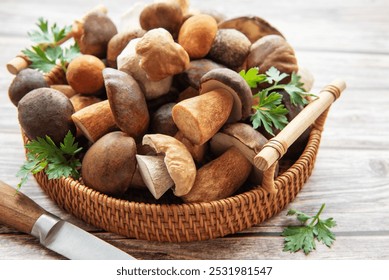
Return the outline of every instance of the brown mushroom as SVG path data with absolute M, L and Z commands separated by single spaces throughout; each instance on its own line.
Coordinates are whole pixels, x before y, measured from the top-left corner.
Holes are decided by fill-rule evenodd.
M 152 118 L 150 127 L 150 131 L 153 133 L 169 135 L 169 136 L 173 136 L 177 133 L 178 129 L 173 120 L 172 115 L 172 109 L 174 105 L 176 105 L 177 104 L 172 102 L 163 105 L 156 110 L 153 115 Z
M 197 59 L 202 58 L 206 56 L 210 50 L 215 39 L 218 29 L 216 20 L 212 17 L 208 15 L 204 14 L 198 14 L 191 17 L 184 22 L 181 27 L 179 33 L 178 38 L 178 42 L 186 51 L 191 59 Z
M 70 98 L 70 100 L 73 105 L 75 112 L 76 112 L 86 107 L 99 102 L 102 101 L 101 99 L 95 96 L 88 95 L 76 94 Z
M 66 95 L 68 98 L 72 98 L 73 96 L 77 95 L 77 93 L 70 85 L 66 84 L 55 84 L 50 86 L 51 88 L 59 91 Z
M 251 17 L 243 16 L 245 17 L 240 17 L 226 20 L 218 24 L 219 29 L 235 29 L 241 32 L 253 43 L 264 36 L 273 34 L 278 35 L 283 37 L 283 35 L 275 28 L 268 23 L 268 22 L 261 18 L 255 16 Z
M 107 46 L 110 40 L 117 32 L 116 26 L 108 16 L 104 13 L 100 11 L 96 11 L 87 14 L 82 20 L 78 20 L 74 22 L 72 29 L 72 34 L 80 49 L 81 53 L 93 55 L 99 58 L 103 58 L 106 57 L 107 50 Z
M 193 143 L 199 145 L 203 144 L 207 141 L 226 123 L 236 122 L 246 118 L 250 115 L 252 103 L 252 96 L 251 91 L 245 80 L 237 73 L 227 68 L 222 68 L 213 70 L 204 75 L 201 80 L 199 96 L 183 100 L 173 107 L 172 113 L 173 119 L 179 129 L 184 135 L 188 139 Z
M 190 192 L 181 198 L 186 202 L 205 202 L 219 200 L 230 196 L 236 192 L 244 183 L 250 174 L 252 167 L 251 163 L 240 152 L 237 148 L 231 146 L 227 151 L 217 158 L 202 167 L 198 170 L 195 182 Z
M 207 149 L 208 145 L 207 144 L 203 144 L 199 145 L 194 144 L 183 135 L 182 132 L 178 131 L 174 136 L 175 138 L 184 144 L 192 156 L 193 159 L 196 163 L 201 164 L 204 162 Z
M 132 39 L 138 38 L 142 37 L 145 33 L 147 31 L 140 29 L 134 29 L 136 30 L 131 30 L 124 32 L 117 33 L 117 34 L 112 37 L 108 44 L 107 51 L 107 64 L 108 66 L 113 68 L 117 68 L 117 58 L 119 55 Z
M 129 187 L 136 169 L 136 145 L 134 139 L 122 132 L 116 131 L 105 135 L 97 141 L 89 148 L 84 157 L 82 163 L 82 178 L 85 184 L 86 185 L 100 192 L 111 195 L 122 195 Z
M 183 47 L 174 42 L 173 38 L 169 32 L 162 28 L 157 28 L 147 32 L 136 45 L 136 52 L 140 57 L 140 65 L 146 73 L 149 80 L 157 81 L 182 72 L 189 67 L 189 56 Z
M 237 30 L 233 29 L 219 29 L 217 32 L 216 37 L 209 52 L 208 56 L 214 61 L 222 64 L 232 69 L 238 68 L 243 65 L 250 51 L 251 42 L 249 40 L 244 34 Z
M 71 117 L 77 127 L 88 140 L 92 142 L 96 142 L 100 138 L 106 134 L 113 131 L 118 129 L 113 115 L 111 110 L 110 105 L 108 100 L 104 100 L 88 106 L 74 113 Z
M 76 92 L 83 94 L 94 94 L 104 87 L 104 83 L 102 71 L 105 67 L 104 63 L 100 59 L 95 56 L 91 55 L 80 55 L 74 59 L 70 62 L 67 68 L 66 77 L 69 84 Z
M 104 80 L 108 98 L 112 112 L 118 127 L 132 137 L 136 138 L 142 136 L 148 128 L 149 122 L 149 115 L 146 103 L 145 98 L 138 84 L 133 77 L 122 71 L 111 68 L 107 68 L 103 70 Z
M 150 4 L 145 7 L 141 13 L 139 18 L 140 24 L 143 29 L 148 31 L 154 29 L 159 28 L 163 28 L 167 30 L 172 36 L 176 38 L 182 22 L 183 18 L 181 7 L 177 3 L 171 2 L 158 2 Z
M 18 103 L 26 94 L 35 89 L 45 87 L 49 87 L 43 76 L 41 72 L 31 69 L 27 68 L 20 71 L 15 77 L 9 87 L 8 92 L 9 98 L 14 105 L 18 107 Z
M 130 41 L 129 43 L 117 58 L 117 63 L 118 69 L 131 75 L 139 84 L 145 96 L 146 100 L 152 100 L 164 95 L 168 93 L 172 85 L 173 77 L 169 76 L 161 80 L 157 81 L 152 81 L 147 77 L 147 73 L 140 67 L 140 56 L 136 54 L 136 50 L 135 49 L 137 44 L 141 39 L 137 38 Z
M 154 150 L 156 154 L 160 154 L 164 155 L 164 162 L 170 176 L 174 182 L 173 191 L 176 196 L 182 196 L 188 193 L 191 189 L 195 180 L 196 174 L 196 167 L 192 157 L 185 145 L 173 137 L 161 134 L 146 134 L 143 138 L 142 144 L 148 146 Z M 139 166 L 143 179 L 149 172 L 148 170 L 144 170 Z M 155 189 L 155 186 L 148 186 L 149 189 Z M 145 184 L 156 181 L 154 180 L 150 180 Z
M 60 143 L 68 132 L 69 130 L 74 133 L 75 129 L 71 116 L 74 112 L 72 104 L 64 94 L 56 90 L 49 88 L 39 88 L 29 92 L 18 102 L 18 116 L 19 122 L 27 137 L 31 140 L 41 137 L 49 136 L 56 143 Z
M 278 35 L 267 35 L 253 43 L 250 49 L 250 52 L 247 58 L 247 68 L 258 67 L 259 69 L 259 73 L 264 73 L 272 67 L 272 66 L 278 69 L 280 72 L 290 74 L 293 72 L 297 72 L 298 70 L 297 60 L 293 49 L 287 41 L 282 37 Z

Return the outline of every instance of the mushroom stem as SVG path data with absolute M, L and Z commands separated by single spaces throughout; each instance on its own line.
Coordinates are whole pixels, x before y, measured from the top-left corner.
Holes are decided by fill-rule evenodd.
M 170 176 L 166 166 L 164 162 L 164 156 L 136 155 L 139 171 L 145 184 L 154 197 L 158 199 L 169 189 L 175 184 Z
M 56 65 L 50 72 L 44 74 L 44 78 L 47 83 L 50 87 L 52 85 L 63 84 L 67 84 L 66 74 L 64 70 L 60 65 Z
M 8 72 L 15 75 L 19 73 L 22 70 L 26 68 L 27 68 L 30 63 L 30 62 L 27 57 L 23 54 L 19 54 L 8 62 L 6 65 Z
M 227 120 L 231 112 L 233 104 L 233 96 L 226 90 L 221 88 L 219 89 L 210 91 L 202 95 L 187 99 L 184 100 L 175 105 L 172 110 L 172 117 L 177 126 L 186 138 L 196 145 L 201 145 L 208 141 L 223 125 Z
M 108 100 L 105 100 L 86 107 L 76 112 L 72 115 L 72 119 L 76 125 L 84 135 L 86 137 L 92 142 L 96 142 L 101 137 L 109 132 L 116 130 L 117 128 Z

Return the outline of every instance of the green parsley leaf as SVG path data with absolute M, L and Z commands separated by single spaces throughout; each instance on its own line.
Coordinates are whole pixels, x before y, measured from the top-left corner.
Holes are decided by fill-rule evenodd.
M 276 85 L 278 83 L 285 78 L 289 76 L 288 74 L 284 73 L 281 74 L 279 70 L 274 67 L 272 67 L 267 71 L 266 72 L 267 77 L 267 81 L 269 84 L 273 84 L 273 81 Z
M 62 52 L 60 47 L 48 47 L 45 52 L 41 47 L 37 46 L 32 46 L 32 50 L 26 49 L 22 51 L 29 59 L 31 61 L 30 68 L 37 69 L 41 70 L 42 72 L 47 73 L 51 71 L 57 64 L 57 60 L 61 58 L 62 56 Z
M 259 104 L 252 107 L 257 111 L 251 116 L 251 119 L 254 129 L 256 129 L 260 126 L 264 127 L 266 131 L 272 135 L 274 135 L 272 128 L 273 126 L 277 129 L 283 129 L 288 122 L 286 116 L 288 111 L 281 102 L 282 98 L 281 94 L 274 92 L 268 94 L 267 90 L 263 90 L 256 95 L 254 95 L 259 97 Z
M 253 67 L 255 68 L 251 68 L 246 72 L 245 70 L 241 70 L 239 73 L 245 80 L 251 88 L 256 88 L 258 84 L 266 81 L 266 75 L 262 74 L 258 74 L 259 70 L 257 67 Z
M 27 178 L 30 173 L 35 174 L 43 170 L 47 175 L 49 179 L 57 179 L 63 177 L 71 177 L 78 179 L 80 175 L 78 170 L 81 165 L 81 163 L 79 159 L 74 156 L 83 149 L 75 142 L 75 139 L 70 131 L 69 131 L 62 142 L 59 147 L 55 144 L 49 136 L 43 138 L 39 137 L 35 140 L 31 141 L 25 145 L 27 152 L 27 159 L 26 161 L 17 173 L 16 176 L 22 178 L 18 185 L 18 189 L 27 182 Z
M 71 30 L 72 26 L 66 26 L 62 28 L 58 27 L 56 23 L 49 27 L 48 20 L 44 20 L 43 18 L 39 18 L 37 23 L 36 24 L 40 30 L 36 30 L 29 32 L 28 31 L 28 35 L 33 42 L 41 46 L 54 46 L 67 36 L 67 35 Z
M 315 216 L 311 216 L 299 211 L 293 209 L 288 211 L 287 215 L 297 215 L 297 219 L 303 224 L 300 226 L 290 226 L 284 229 L 281 235 L 285 237 L 284 242 L 284 251 L 296 252 L 300 250 L 303 250 L 305 254 L 308 254 L 316 248 L 315 239 L 329 247 L 332 245 L 335 240 L 335 234 L 329 230 L 336 226 L 336 222 L 331 218 L 324 220 L 320 219 L 320 216 L 325 207 L 325 204 L 323 204 L 318 212 Z M 307 225 L 304 224 L 311 219 L 311 222 Z

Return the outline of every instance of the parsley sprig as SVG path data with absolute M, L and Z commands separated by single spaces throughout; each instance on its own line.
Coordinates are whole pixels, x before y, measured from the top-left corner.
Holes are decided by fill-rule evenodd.
M 284 251 L 296 252 L 300 250 L 303 250 L 305 254 L 308 254 L 316 248 L 315 238 L 320 242 L 324 243 L 328 248 L 332 245 L 335 240 L 335 235 L 330 229 L 336 226 L 336 222 L 331 218 L 326 219 L 324 220 L 320 218 L 320 216 L 325 207 L 325 204 L 322 204 L 321 208 L 315 216 L 311 216 L 299 211 L 292 209 L 288 211 L 287 215 L 296 215 L 298 220 L 303 224 L 300 226 L 290 226 L 284 229 L 282 234 L 285 238 Z M 310 219 L 310 222 L 307 226 L 306 224 Z
M 291 76 L 291 81 L 287 84 L 282 84 L 281 81 L 290 75 L 281 72 L 273 66 L 264 74 L 259 74 L 259 69 L 255 66 L 247 71 L 243 70 L 239 73 L 246 81 L 251 88 L 257 88 L 258 84 L 267 82 L 270 86 L 260 91 L 252 97 L 259 99 L 259 103 L 253 106 L 255 112 L 251 117 L 252 124 L 255 129 L 262 125 L 268 133 L 274 136 L 273 127 L 281 130 L 287 125 L 288 121 L 286 117 L 288 111 L 282 103 L 282 95 L 276 92 L 279 90 L 285 90 L 290 95 L 291 103 L 296 106 L 299 105 L 306 105 L 308 102 L 307 97 L 313 95 L 305 92 L 305 91 L 302 87 L 301 77 L 294 73 Z
M 82 150 L 82 147 L 78 147 L 78 144 L 70 131 L 66 135 L 63 141 L 58 147 L 48 135 L 44 138 L 38 137 L 25 145 L 27 152 L 27 159 L 26 161 L 17 173 L 16 176 L 21 178 L 21 180 L 17 187 L 18 191 L 26 182 L 30 173 L 35 174 L 43 170 L 48 175 L 48 179 L 57 179 L 63 177 L 71 177 L 78 179 L 80 175 L 78 169 L 81 165 L 80 161 L 75 155 Z
M 66 64 L 80 54 L 79 46 L 75 43 L 67 48 L 59 46 L 67 37 L 71 30 L 71 26 L 66 26 L 62 28 L 58 27 L 56 23 L 50 26 L 47 20 L 39 17 L 37 25 L 39 29 L 27 33 L 30 38 L 36 45 L 31 47 L 31 49 L 26 49 L 21 52 L 27 56 L 31 62 L 30 67 L 46 73 L 51 71 L 56 65 L 60 65 L 66 71 Z

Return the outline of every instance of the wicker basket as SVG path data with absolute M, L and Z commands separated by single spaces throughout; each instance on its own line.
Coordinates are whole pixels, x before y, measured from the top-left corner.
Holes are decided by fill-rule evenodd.
M 150 240 L 176 242 L 194 241 L 212 239 L 241 231 L 262 222 L 278 213 L 295 198 L 312 172 L 319 147 L 322 132 L 329 108 L 333 101 L 337 99 L 345 86 L 343 81 L 336 81 L 321 91 L 319 98 L 310 104 L 274 138 L 270 140 L 256 157 L 253 162 L 260 168 L 264 170 L 264 177 L 262 186 L 235 196 L 213 202 L 182 204 L 156 204 L 137 202 L 114 198 L 98 192 L 70 178 L 49 180 L 43 171 L 35 175 L 36 180 L 45 192 L 63 209 L 86 222 L 104 230 L 131 238 Z M 286 171 L 274 179 L 275 162 L 285 153 L 287 149 L 302 132 L 312 124 L 312 128 L 307 146 L 297 161 L 292 164 Z

